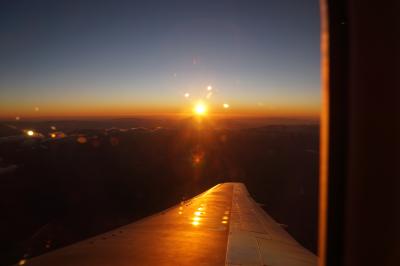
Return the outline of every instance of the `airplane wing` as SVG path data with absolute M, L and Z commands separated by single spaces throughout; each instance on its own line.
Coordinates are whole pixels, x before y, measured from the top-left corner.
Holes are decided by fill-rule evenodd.
M 256 202 L 249 195 L 245 186 L 241 183 L 224 183 L 215 186 L 203 193 L 189 200 L 172 207 L 162 212 L 106 233 L 48 253 L 28 260 L 21 260 L 19 265 L 94 265 L 98 266 L 121 265 L 252 265 L 292 266 L 317 265 L 317 257 L 294 240 L 282 227 L 260 208 Z

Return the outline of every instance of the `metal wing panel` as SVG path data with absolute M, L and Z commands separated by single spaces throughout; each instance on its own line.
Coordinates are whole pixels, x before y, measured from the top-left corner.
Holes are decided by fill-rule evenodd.
M 267 214 L 257 204 L 249 195 L 244 185 L 240 183 L 224 183 L 214 187 L 188 201 L 183 202 L 164 211 L 131 224 L 121 227 L 109 232 L 23 262 L 28 265 L 100 265 L 118 265 L 122 266 L 129 265 L 276 265 L 316 265 L 316 256 L 301 246 Z
M 225 184 L 216 186 L 189 201 L 183 202 L 163 212 L 104 234 L 26 261 L 28 265 L 122 265 L 224 265 L 229 224 L 224 222 L 224 218 L 230 210 L 232 199 L 233 184 Z
M 267 214 L 262 209 L 249 195 L 244 185 L 236 182 L 233 191 L 231 221 L 228 244 L 226 262 L 227 265 L 269 265 L 279 266 L 281 265 L 290 266 L 317 265 L 317 257 L 313 254 L 304 248 L 296 241 L 275 221 Z

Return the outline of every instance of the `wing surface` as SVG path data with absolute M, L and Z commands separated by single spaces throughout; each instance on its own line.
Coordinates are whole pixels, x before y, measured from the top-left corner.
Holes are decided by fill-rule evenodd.
M 317 265 L 317 257 L 312 253 L 303 247 L 293 238 L 252 199 L 244 185 L 240 183 L 235 183 L 233 190 L 229 238 L 228 243 L 226 265 L 273 265 L 302 266 Z
M 106 233 L 22 262 L 27 265 L 94 265 L 99 266 L 118 265 L 122 266 L 129 265 L 316 265 L 316 256 L 301 246 L 253 201 L 242 183 L 222 183 L 195 197 L 170 208 L 162 212 Z

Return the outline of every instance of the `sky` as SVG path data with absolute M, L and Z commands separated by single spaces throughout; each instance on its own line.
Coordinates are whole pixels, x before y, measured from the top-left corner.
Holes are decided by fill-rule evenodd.
M 0 117 L 4 118 L 88 116 L 115 116 L 177 114 L 190 112 L 194 104 L 200 100 L 208 105 L 210 113 L 232 115 L 278 116 L 318 116 L 320 108 L 320 81 L 319 8 L 317 0 L 296 0 L 190 1 L 129 1 L 109 0 L 84 1 L 2 0 L 0 4 Z M 223 108 L 223 104 L 229 104 L 229 108 Z

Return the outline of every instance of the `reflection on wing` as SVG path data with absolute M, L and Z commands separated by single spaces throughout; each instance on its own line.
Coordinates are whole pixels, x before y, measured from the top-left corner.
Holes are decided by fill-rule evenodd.
M 190 200 L 179 204 L 165 211 L 139 221 L 104 234 L 26 261 L 26 265 L 226 265 L 316 265 L 316 257 L 311 253 L 302 247 L 257 205 L 248 194 L 244 185 L 239 183 L 225 183 L 216 186 Z

